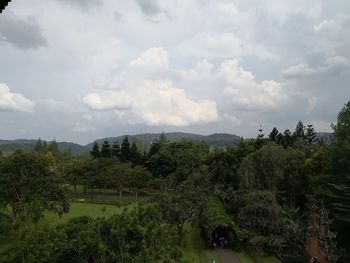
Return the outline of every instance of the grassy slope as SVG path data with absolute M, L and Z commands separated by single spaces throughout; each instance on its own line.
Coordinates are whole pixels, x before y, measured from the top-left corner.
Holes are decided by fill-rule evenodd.
M 204 240 L 202 239 L 200 235 L 200 231 L 199 227 L 196 226 L 194 227 L 189 224 L 185 224 L 185 234 L 186 232 L 184 239 L 185 246 L 182 250 L 184 257 L 188 262 L 193 263 L 210 263 L 212 258 L 214 258 L 215 259 L 217 263 L 221 263 L 220 258 L 219 260 L 218 256 L 215 251 L 206 248 Z
M 267 256 L 261 253 L 262 252 L 247 250 L 243 250 L 245 251 L 237 252 L 236 253 L 241 260 L 242 263 L 282 263 L 276 258 L 271 256 Z

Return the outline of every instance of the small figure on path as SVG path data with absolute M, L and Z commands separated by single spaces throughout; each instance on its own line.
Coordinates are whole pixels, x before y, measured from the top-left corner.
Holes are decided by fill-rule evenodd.
M 215 259 L 212 258 L 211 263 L 216 263 Z
M 220 236 L 220 247 L 223 248 L 224 248 L 224 237 L 222 236 Z

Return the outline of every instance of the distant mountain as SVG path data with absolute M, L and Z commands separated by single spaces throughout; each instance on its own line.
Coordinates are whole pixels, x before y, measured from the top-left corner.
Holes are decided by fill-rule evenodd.
M 333 133 L 327 132 L 318 132 L 317 134 L 316 132 L 316 137 L 318 140 L 322 140 L 328 142 L 330 142 L 333 137 Z
M 202 135 L 189 133 L 179 132 L 174 132 L 170 133 L 164 133 L 168 141 L 175 142 L 185 140 L 185 141 L 202 142 L 207 142 L 208 146 L 217 147 L 225 147 L 229 146 L 236 145 L 240 142 L 241 137 L 235 135 L 223 133 L 217 133 L 209 135 Z M 141 141 L 143 144 L 148 145 L 152 143 L 153 141 L 158 140 L 161 133 L 148 133 L 144 134 L 130 135 L 126 135 L 116 137 L 111 137 L 95 140 L 101 145 L 105 139 L 111 144 L 115 142 L 121 143 L 125 136 L 127 136 L 130 142 L 134 140 Z M 90 150 L 93 146 L 93 142 L 85 146 Z
M 20 149 L 26 152 L 32 151 L 34 148 L 37 140 L 17 139 L 15 140 L 0 140 L 0 149 L 4 154 L 8 154 Z M 84 146 L 77 144 L 69 142 L 57 142 L 59 150 L 62 152 L 70 150 L 73 155 L 80 155 L 84 154 L 88 152 L 88 149 Z M 48 144 L 50 143 L 49 141 Z

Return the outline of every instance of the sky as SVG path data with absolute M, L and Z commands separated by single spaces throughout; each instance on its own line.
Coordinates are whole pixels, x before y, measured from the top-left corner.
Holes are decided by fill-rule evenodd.
M 331 123 L 336 121 L 337 113 L 350 98 L 350 2 L 346 0 L 329 1 L 325 0 L 215 0 L 36 0 L 13 0 L 0 15 L 0 139 L 30 138 L 74 142 L 85 144 L 99 138 L 129 134 L 179 131 L 206 134 L 225 132 L 245 137 L 256 137 L 260 124 L 267 135 L 275 125 L 281 131 L 287 128 L 293 130 L 298 120 L 313 124 L 318 132 L 329 132 Z

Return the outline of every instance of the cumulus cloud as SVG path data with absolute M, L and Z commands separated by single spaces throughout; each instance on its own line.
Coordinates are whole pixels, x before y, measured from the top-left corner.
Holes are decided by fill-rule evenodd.
M 0 16 L 0 40 L 7 42 L 18 48 L 25 49 L 36 49 L 40 47 L 47 46 L 47 41 L 42 34 L 39 25 L 37 21 L 34 17 L 28 17 L 25 19 L 20 18 L 14 15 L 10 12 L 6 12 Z
M 83 98 L 83 101 L 90 109 L 95 110 L 103 111 L 114 110 L 123 110 L 131 108 L 132 102 L 130 97 L 125 91 L 121 90 L 117 91 L 113 91 L 109 90 L 111 91 L 101 91 L 88 94 Z
M 6 84 L 1 84 L 0 82 L 0 111 L 18 111 L 29 112 L 33 111 L 34 106 L 33 102 L 26 98 L 21 94 L 17 93 L 12 93 L 9 88 Z
M 239 64 L 238 60 L 227 60 L 221 64 L 218 74 L 221 77 L 225 84 L 224 93 L 228 96 L 227 99 L 236 107 L 249 110 L 264 109 L 270 109 L 285 104 L 289 99 L 287 95 L 283 90 L 281 83 L 273 80 L 265 80 L 260 83 L 255 80 L 255 76 L 250 72 L 243 69 Z
M 241 40 L 241 38 L 235 34 L 230 32 L 224 33 L 211 33 L 207 32 L 197 34 L 192 38 L 181 43 L 178 48 L 181 53 L 189 56 L 193 56 L 201 58 L 223 58 L 240 56 L 247 55 L 253 55 L 261 58 L 268 59 L 276 59 L 276 56 L 274 55 L 261 45 L 255 44 L 248 44 Z
M 282 71 L 282 75 L 287 78 L 307 78 L 323 74 L 336 74 L 341 72 L 349 68 L 349 63 L 348 59 L 342 56 L 337 56 L 326 59 L 323 64 L 315 67 L 313 67 L 307 64 L 303 63 L 298 64 L 291 66 L 286 69 Z
M 145 122 L 149 125 L 159 125 L 182 126 L 193 124 L 211 123 L 219 120 L 216 104 L 213 100 L 193 100 L 187 97 L 185 91 L 179 88 L 174 87 L 173 83 L 168 80 L 160 80 L 156 81 L 145 81 L 144 86 L 137 91 L 137 103 L 134 105 L 144 122 Z
M 328 57 L 340 55 L 345 56 L 350 60 L 350 53 L 349 49 L 350 41 L 350 13 L 346 14 L 342 14 L 338 15 L 333 18 L 324 20 L 318 24 L 314 26 L 315 34 L 315 40 L 313 44 L 312 50 L 315 52 L 319 52 L 324 54 Z
M 169 65 L 168 58 L 168 54 L 166 50 L 164 48 L 160 47 L 155 47 L 147 50 L 143 52 L 141 56 L 134 60 L 130 63 L 131 66 L 138 67 L 142 68 L 146 70 L 152 70 L 167 69 Z

